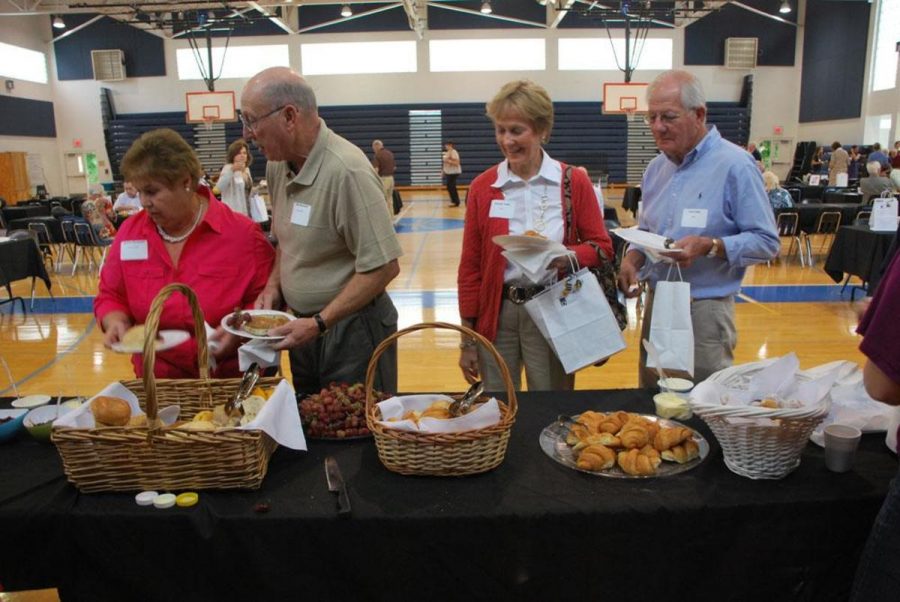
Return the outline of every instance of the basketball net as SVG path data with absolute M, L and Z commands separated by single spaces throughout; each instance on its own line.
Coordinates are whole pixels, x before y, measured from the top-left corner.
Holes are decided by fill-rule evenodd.
M 210 131 L 213 129 L 213 125 L 215 121 L 214 117 L 210 117 L 204 116 L 203 121 L 203 126 L 206 131 Z
M 628 121 L 635 121 L 636 110 L 634 109 L 625 109 L 626 116 Z

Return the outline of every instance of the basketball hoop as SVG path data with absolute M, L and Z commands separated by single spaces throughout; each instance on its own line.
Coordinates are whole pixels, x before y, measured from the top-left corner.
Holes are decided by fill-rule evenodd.
M 211 131 L 215 122 L 215 117 L 209 116 L 204 116 L 202 121 L 204 130 L 207 131 Z
M 635 121 L 635 116 L 637 112 L 635 108 L 628 108 L 624 110 L 628 121 L 632 122 Z

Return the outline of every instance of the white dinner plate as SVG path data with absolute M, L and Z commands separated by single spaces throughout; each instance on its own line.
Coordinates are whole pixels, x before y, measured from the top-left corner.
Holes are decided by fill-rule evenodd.
M 11 402 L 12 407 L 19 408 L 32 408 L 46 404 L 52 399 L 49 395 L 42 395 L 36 394 L 18 398 Z
M 270 341 L 279 341 L 285 338 L 284 336 L 276 336 L 254 335 L 242 329 L 238 329 L 228 325 L 226 320 L 233 314 L 229 314 L 222 320 L 221 325 L 225 331 L 240 337 L 245 338 Z M 242 310 L 242 313 L 246 313 L 252 316 L 267 316 L 278 315 L 287 317 L 291 321 L 297 318 L 286 312 L 274 310 L 254 309 L 252 310 Z
M 162 340 L 156 342 L 155 349 L 157 352 L 167 350 L 177 346 L 190 339 L 191 335 L 189 332 L 181 330 L 163 330 L 158 333 Z M 111 345 L 111 349 L 119 353 L 124 353 L 131 354 L 143 352 L 143 344 L 136 347 L 126 347 L 120 342 Z

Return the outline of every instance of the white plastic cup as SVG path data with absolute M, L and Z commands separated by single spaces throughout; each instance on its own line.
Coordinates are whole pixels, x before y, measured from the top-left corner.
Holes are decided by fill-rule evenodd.
M 824 432 L 825 462 L 826 467 L 833 472 L 842 473 L 851 470 L 856 452 L 861 436 L 861 430 L 853 426 L 838 424 L 832 424 L 825 427 Z

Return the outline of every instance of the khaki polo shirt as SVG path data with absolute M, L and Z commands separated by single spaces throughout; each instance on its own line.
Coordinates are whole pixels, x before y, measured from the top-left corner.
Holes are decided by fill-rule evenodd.
M 355 273 L 372 271 L 401 256 L 402 251 L 385 204 L 382 183 L 362 150 L 329 129 L 320 118 L 320 128 L 314 147 L 298 174 L 292 174 L 287 161 L 268 162 L 266 173 L 273 214 L 272 230 L 278 241 L 280 256 L 280 281 L 282 293 L 288 305 L 298 313 L 307 314 L 318 312 L 334 299 Z

